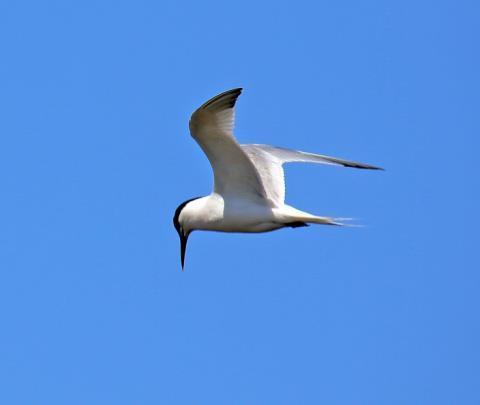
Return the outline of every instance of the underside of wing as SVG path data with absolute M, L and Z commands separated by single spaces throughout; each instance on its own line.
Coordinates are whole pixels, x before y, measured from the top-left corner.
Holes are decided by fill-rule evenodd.
M 256 168 L 247 155 L 234 138 L 233 131 L 235 115 L 235 103 L 242 90 L 238 88 L 227 91 L 216 96 L 205 103 L 192 114 L 189 125 L 191 134 L 200 146 L 210 161 L 214 174 L 214 191 L 222 195 L 228 195 L 243 196 L 249 198 L 266 196 L 261 180 Z
M 293 162 L 300 162 L 326 164 L 364 169 L 383 170 L 379 167 L 352 161 L 316 154 L 292 150 L 290 149 L 266 145 L 252 144 L 247 145 L 241 145 L 242 149 L 246 152 L 255 166 L 261 178 L 267 196 L 276 204 L 283 204 L 285 199 L 285 186 L 283 164 Z

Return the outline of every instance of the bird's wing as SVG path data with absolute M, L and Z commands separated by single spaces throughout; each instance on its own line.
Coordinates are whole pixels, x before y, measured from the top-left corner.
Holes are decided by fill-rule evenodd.
M 252 146 L 272 155 L 284 163 L 295 162 L 299 162 L 316 163 L 349 167 L 362 169 L 383 170 L 382 168 L 375 166 L 358 162 L 317 154 L 299 151 L 280 147 L 276 147 L 268 145 L 261 145 L 255 144 L 250 146 Z
M 277 206 L 281 206 L 284 202 L 285 198 L 285 192 L 284 171 L 282 166 L 284 162 L 282 159 L 271 153 L 261 145 L 245 144 L 241 146 L 250 159 L 254 164 L 258 173 L 259 173 L 263 186 L 268 198 Z
M 260 176 L 251 160 L 235 139 L 233 132 L 235 113 L 235 103 L 242 90 L 238 88 L 227 91 L 216 96 L 205 103 L 192 114 L 189 125 L 191 134 L 200 146 L 210 161 L 214 174 L 214 192 L 226 196 L 253 198 L 265 198 L 266 194 Z
M 241 145 L 242 149 L 247 153 L 259 173 L 267 195 L 271 199 L 277 204 L 283 204 L 285 197 L 285 187 L 283 165 L 284 163 L 297 162 L 316 163 L 350 167 L 363 169 L 384 170 L 379 167 L 352 161 L 316 154 L 292 150 L 290 149 L 265 145 L 252 144 L 248 145 Z

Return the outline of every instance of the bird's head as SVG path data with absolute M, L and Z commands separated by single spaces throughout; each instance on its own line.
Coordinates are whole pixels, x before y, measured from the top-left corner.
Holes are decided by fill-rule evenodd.
M 176 208 L 173 219 L 173 223 L 176 230 L 179 236 L 180 240 L 180 247 L 181 261 L 182 271 L 184 267 L 185 256 L 188 238 L 193 229 L 190 229 L 185 222 L 184 218 L 182 218 L 182 212 L 187 205 L 191 202 L 199 198 L 200 197 L 196 197 L 183 202 Z

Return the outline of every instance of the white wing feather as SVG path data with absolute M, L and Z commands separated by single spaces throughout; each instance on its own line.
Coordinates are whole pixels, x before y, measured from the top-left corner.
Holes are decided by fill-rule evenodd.
M 235 103 L 242 89 L 238 88 L 219 94 L 205 103 L 192 114 L 189 125 L 191 134 L 200 146 L 210 161 L 214 174 L 214 192 L 226 197 L 226 195 L 245 198 L 266 198 L 266 194 L 260 177 L 253 163 L 235 139 L 233 132 L 235 113 Z
M 285 196 L 285 186 L 283 164 L 291 162 L 299 162 L 316 163 L 366 169 L 383 170 L 375 166 L 328 156 L 310 153 L 266 145 L 252 144 L 247 145 L 241 145 L 242 148 L 250 158 L 254 164 L 261 178 L 266 194 L 276 205 L 280 205 L 284 204 Z

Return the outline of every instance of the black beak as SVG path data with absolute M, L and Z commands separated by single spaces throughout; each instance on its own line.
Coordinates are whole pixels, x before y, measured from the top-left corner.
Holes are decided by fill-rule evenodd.
M 184 266 L 185 256 L 188 238 L 189 234 L 188 233 L 185 237 L 181 231 L 179 234 L 180 238 L 181 252 L 181 261 L 182 271 L 184 270 Z

